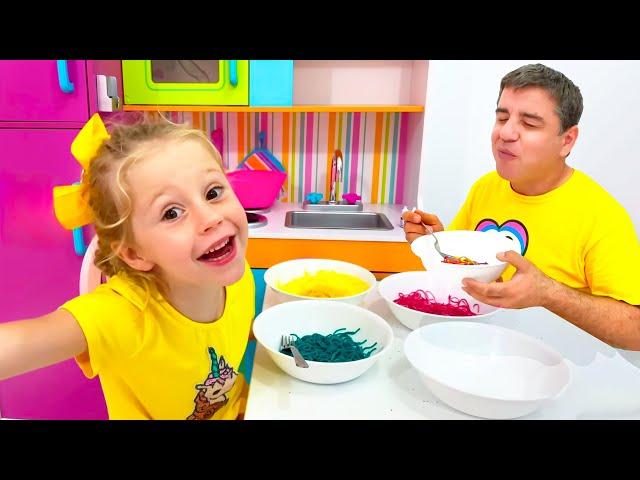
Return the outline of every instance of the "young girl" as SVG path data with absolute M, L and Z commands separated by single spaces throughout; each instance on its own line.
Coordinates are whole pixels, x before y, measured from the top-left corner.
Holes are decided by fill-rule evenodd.
M 96 113 L 73 141 L 72 152 L 84 168 L 81 185 L 56 187 L 54 194 L 56 217 L 69 230 L 93 222 L 99 240 L 94 262 L 110 279 L 90 293 L 71 299 L 57 310 L 41 317 L 0 325 L 0 380 L 74 357 L 87 378 L 99 375 L 111 419 L 234 419 L 243 415 L 248 385 L 238 371 L 249 337 L 254 311 L 254 285 L 251 271 L 244 258 L 248 235 L 247 216 L 225 177 L 219 153 L 201 131 L 170 123 L 162 118 L 117 126 L 109 133 Z

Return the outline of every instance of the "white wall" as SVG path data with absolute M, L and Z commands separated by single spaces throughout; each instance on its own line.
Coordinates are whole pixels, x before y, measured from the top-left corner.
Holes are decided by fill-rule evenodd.
M 495 166 L 491 150 L 490 134 L 493 126 L 500 81 L 505 74 L 524 64 L 542 63 L 563 73 L 579 87 L 583 95 L 584 109 L 579 125 L 579 138 L 567 161 L 569 165 L 584 171 L 601 185 L 623 205 L 631 217 L 640 237 L 640 61 L 511 60 L 507 61 L 430 61 L 419 185 L 427 211 L 438 214 L 445 225 L 453 219 L 473 182 L 484 173 L 493 170 Z
M 412 84 L 414 61 L 410 60 L 294 60 L 294 86 L 293 99 L 294 105 L 306 104 L 319 105 L 346 105 L 369 104 L 387 105 L 410 104 L 413 95 Z

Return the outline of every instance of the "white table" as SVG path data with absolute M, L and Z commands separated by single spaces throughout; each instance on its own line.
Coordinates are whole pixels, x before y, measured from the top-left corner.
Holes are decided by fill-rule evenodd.
M 453 409 L 439 401 L 424 384 L 403 353 L 403 343 L 410 330 L 396 320 L 376 289 L 367 297 L 364 306 L 385 318 L 394 330 L 394 342 L 388 354 L 361 376 L 349 382 L 333 385 L 321 385 L 304 382 L 291 377 L 279 369 L 261 346 L 257 345 L 245 419 L 472 419 L 476 418 Z M 531 308 L 520 310 L 503 310 L 483 321 L 513 329 L 542 340 L 564 356 L 571 370 L 572 380 L 567 389 L 548 406 L 521 419 L 581 419 L 640 418 L 640 352 L 628 352 L 614 349 L 543 308 Z M 265 309 L 275 304 L 274 292 L 267 286 L 264 302 Z

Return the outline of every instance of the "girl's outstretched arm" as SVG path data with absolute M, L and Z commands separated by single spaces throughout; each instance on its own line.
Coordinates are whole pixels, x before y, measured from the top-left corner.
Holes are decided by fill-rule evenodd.
M 53 312 L 34 319 L 23 320 L 0 324 L 0 380 L 66 360 L 86 351 L 87 345 L 83 332 L 74 317 L 66 310 L 60 309 Z

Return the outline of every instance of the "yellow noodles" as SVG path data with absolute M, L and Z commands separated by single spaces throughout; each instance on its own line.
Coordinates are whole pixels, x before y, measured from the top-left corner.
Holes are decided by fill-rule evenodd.
M 331 270 L 320 270 L 311 274 L 307 272 L 302 276 L 294 279 L 286 283 L 280 283 L 276 286 L 284 292 L 301 296 L 323 298 L 332 298 L 352 296 L 364 292 L 369 288 L 369 284 L 365 281 L 353 275 L 343 273 L 339 273 Z

